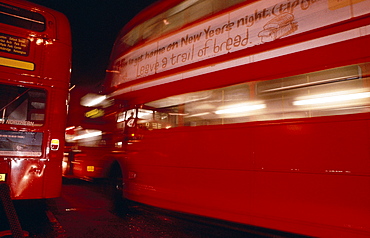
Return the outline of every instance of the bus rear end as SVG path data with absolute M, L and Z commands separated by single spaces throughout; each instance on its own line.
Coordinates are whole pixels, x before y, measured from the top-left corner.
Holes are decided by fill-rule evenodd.
M 61 187 L 61 161 L 63 157 L 64 132 L 67 108 L 66 104 L 70 77 L 71 59 L 71 39 L 69 23 L 63 14 L 26 1 L 15 1 L 1 0 L 0 5 L 0 124 L 0 183 L 7 183 L 10 188 L 12 199 L 39 199 L 56 197 L 60 195 Z

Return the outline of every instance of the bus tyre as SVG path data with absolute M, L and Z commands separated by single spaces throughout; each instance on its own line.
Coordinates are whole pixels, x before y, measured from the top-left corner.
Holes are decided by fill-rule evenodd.
M 110 198 L 112 202 L 112 211 L 115 213 L 120 214 L 124 214 L 127 210 L 127 206 L 124 198 L 123 197 L 123 178 L 122 173 L 120 168 L 116 166 L 113 166 L 109 178 L 108 187 L 109 185 L 109 192 Z

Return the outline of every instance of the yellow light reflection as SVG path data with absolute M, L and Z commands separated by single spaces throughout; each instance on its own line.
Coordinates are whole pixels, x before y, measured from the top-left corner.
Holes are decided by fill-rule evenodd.
M 43 39 L 37 39 L 36 42 L 37 45 L 39 45 L 43 44 L 44 40 L 43 42 Z

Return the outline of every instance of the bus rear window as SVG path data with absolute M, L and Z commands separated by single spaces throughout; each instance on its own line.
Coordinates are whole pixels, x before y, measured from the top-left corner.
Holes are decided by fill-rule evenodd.
M 39 32 L 43 32 L 44 31 L 46 26 L 45 22 L 46 20 L 41 14 L 23 9 L 13 6 L 2 3 L 0 3 L 0 23 L 6 24 L 22 28 Z
M 43 126 L 45 119 L 46 97 L 46 91 L 39 89 L 35 89 L 24 87 L 1 84 L 0 87 L 0 124 L 20 125 L 33 126 Z
M 32 132 L 16 131 L 12 131 L 0 130 L 0 156 L 32 156 L 38 157 L 42 155 L 42 148 L 43 132 Z

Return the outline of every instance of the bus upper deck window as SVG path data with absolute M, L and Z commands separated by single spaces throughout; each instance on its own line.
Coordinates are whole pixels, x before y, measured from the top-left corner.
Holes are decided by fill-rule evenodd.
M 2 23 L 22 28 L 39 32 L 43 32 L 46 28 L 46 20 L 41 14 L 23 9 L 13 6 L 2 3 L 1 2 L 0 9 L 0 23 Z

